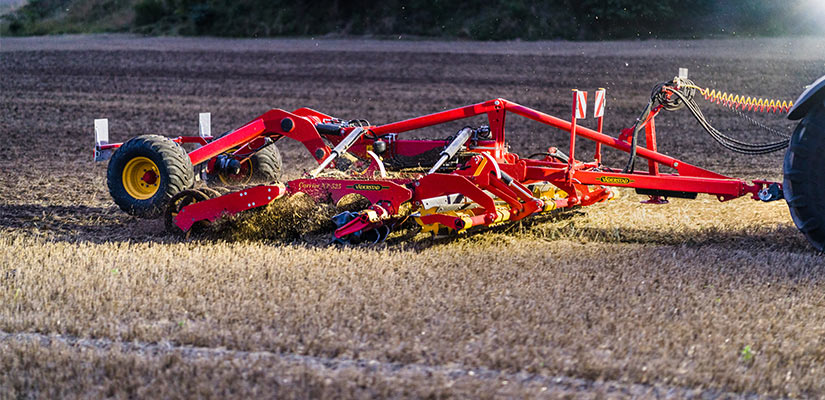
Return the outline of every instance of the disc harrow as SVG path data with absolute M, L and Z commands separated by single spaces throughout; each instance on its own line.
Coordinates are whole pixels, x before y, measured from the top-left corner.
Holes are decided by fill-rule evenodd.
M 108 172 L 110 192 L 121 209 L 136 216 L 157 217 L 157 209 L 165 209 L 166 225 L 169 231 L 184 235 L 198 225 L 267 205 L 283 197 L 304 193 L 316 201 L 337 203 L 346 196 L 359 195 L 367 205 L 359 211 L 346 211 L 334 216 L 333 243 L 383 242 L 395 228 L 412 221 L 424 232 L 437 236 L 456 234 L 608 201 L 616 195 L 615 187 L 632 188 L 648 199 L 644 203 L 666 204 L 668 197 L 694 198 L 699 194 L 711 194 L 723 202 L 744 196 L 763 201 L 775 201 L 784 197 L 783 183 L 763 180 L 747 181 L 713 172 L 657 152 L 655 118 L 663 112 L 687 107 L 714 138 L 749 150 L 751 145 L 722 135 L 708 124 L 692 99 L 698 87 L 688 80 L 686 69 L 675 79 L 656 85 L 644 113 L 632 125 L 615 137 L 602 132 L 606 90 L 596 90 L 594 106 L 595 130 L 579 124 L 587 115 L 587 92 L 573 90 L 570 120 L 564 120 L 502 98 L 382 125 L 373 125 L 364 119 L 340 119 L 305 107 L 292 111 L 273 109 L 234 130 L 213 138 L 207 113 L 201 115 L 200 135 L 169 138 L 153 135 L 136 137 L 124 143 L 108 143 L 108 121 L 96 120 L 95 160 L 111 159 Z M 504 121 L 515 117 L 524 117 L 565 133 L 570 140 L 566 154 L 554 146 L 525 158 L 509 151 Z M 319 165 L 299 178 L 281 183 L 275 181 L 231 190 L 221 187 L 235 177 L 252 178 L 257 171 L 269 171 L 262 178 L 277 179 L 281 169 L 276 143 L 285 138 L 299 141 Z M 822 78 L 791 107 L 789 103 L 754 102 L 698 89 L 702 95 L 732 106 L 787 111 L 808 125 L 822 122 L 824 83 Z M 819 194 L 821 183 L 806 186 L 799 161 L 793 165 L 794 194 L 807 209 L 793 213 L 807 226 L 800 227 L 820 251 L 825 245 L 825 236 L 812 226 L 825 226 L 825 214 L 805 203 Z M 405 139 L 403 133 L 441 125 L 451 134 L 444 140 Z M 609 148 L 630 154 L 630 159 L 623 169 L 602 164 L 602 149 Z M 576 141 L 584 139 L 596 142 L 595 153 L 586 157 L 577 152 Z M 462 125 L 463 120 L 478 116 L 486 117 L 486 124 L 479 126 Z M 825 126 L 801 130 L 823 137 Z M 647 168 L 636 170 L 636 159 L 646 160 Z M 198 148 L 184 153 L 182 144 L 194 144 Z M 814 145 L 825 144 L 825 139 L 817 138 Z M 662 172 L 660 167 L 669 167 L 673 172 Z

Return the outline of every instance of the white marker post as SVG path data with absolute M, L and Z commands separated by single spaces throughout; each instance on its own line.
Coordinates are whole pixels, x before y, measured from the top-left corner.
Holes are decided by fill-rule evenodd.
M 203 146 L 209 142 L 207 141 L 212 139 L 211 128 L 211 114 L 207 112 L 205 113 L 199 113 L 199 129 L 198 133 L 200 138 L 203 139 L 203 143 L 196 146 L 199 148 Z M 206 180 L 206 174 L 204 165 L 200 164 L 197 168 L 197 170 L 202 172 L 195 174 L 196 181 Z
M 576 90 L 577 98 L 576 119 L 586 119 L 587 103 L 587 91 L 580 91 Z
M 101 149 L 101 146 L 107 145 L 109 144 L 108 123 L 108 119 L 95 119 L 94 122 L 95 136 L 95 140 L 94 161 L 105 161 L 111 158 L 112 154 L 112 149 Z
M 199 136 L 202 138 L 211 138 L 212 134 L 211 133 L 211 113 L 199 113 Z
M 600 88 L 595 92 L 594 107 L 594 116 L 597 120 L 597 132 L 602 133 L 603 129 L 603 120 L 604 110 L 606 102 L 606 91 L 604 88 Z M 597 165 L 601 165 L 601 143 L 597 141 L 596 145 L 595 158 Z

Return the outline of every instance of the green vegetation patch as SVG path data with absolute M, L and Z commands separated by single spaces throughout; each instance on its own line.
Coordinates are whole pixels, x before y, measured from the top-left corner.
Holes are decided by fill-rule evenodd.
M 400 35 L 430 37 L 465 38 L 478 40 L 547 39 L 595 40 L 625 38 L 723 36 L 739 33 L 766 35 L 810 33 L 823 30 L 816 16 L 823 17 L 825 10 L 815 10 L 810 0 L 791 0 L 784 2 L 741 0 L 722 3 L 709 0 L 661 0 L 657 2 L 581 0 L 542 0 L 538 1 L 512 0 L 493 2 L 478 0 L 455 2 L 440 0 L 337 1 L 327 0 L 308 2 L 254 0 L 241 2 L 225 0 L 34 0 L 18 10 L 4 17 L 1 29 L 4 35 L 33 35 L 82 32 L 129 31 L 147 34 L 165 34 L 252 37 L 334 35 L 367 35 L 385 37 Z

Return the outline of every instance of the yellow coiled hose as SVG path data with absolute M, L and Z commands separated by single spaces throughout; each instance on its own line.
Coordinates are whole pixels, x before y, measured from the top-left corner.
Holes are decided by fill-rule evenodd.
M 700 91 L 704 98 L 710 102 L 722 105 L 733 109 L 760 112 L 778 112 L 787 113 L 793 106 L 793 101 L 783 101 L 771 99 L 736 95 L 736 94 L 713 90 L 708 88 L 703 88 L 691 85 L 690 86 Z

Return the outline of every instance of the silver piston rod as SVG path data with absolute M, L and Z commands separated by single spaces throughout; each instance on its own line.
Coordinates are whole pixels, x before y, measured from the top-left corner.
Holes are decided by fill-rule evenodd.
M 473 128 L 466 127 L 460 130 L 455 138 L 440 154 L 440 158 L 429 171 L 427 175 L 434 173 L 447 161 L 456 154 L 473 133 Z
M 332 149 L 330 155 L 326 158 L 323 161 L 310 175 L 313 178 L 317 177 L 329 164 L 339 156 L 347 151 L 366 131 L 361 127 L 356 128 Z

